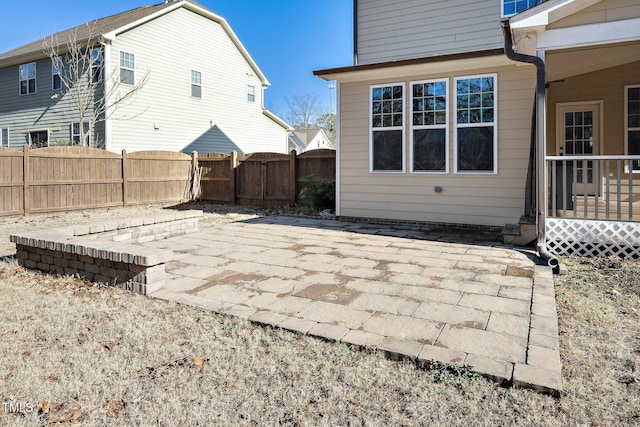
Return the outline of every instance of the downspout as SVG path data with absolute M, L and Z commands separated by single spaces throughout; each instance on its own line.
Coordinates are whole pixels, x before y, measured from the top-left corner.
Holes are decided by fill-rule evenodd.
M 546 246 L 545 230 L 546 208 L 546 172 L 545 155 L 546 147 L 544 146 L 546 90 L 545 62 L 537 56 L 523 54 L 515 52 L 513 48 L 513 42 L 509 19 L 501 21 L 505 42 L 505 53 L 508 58 L 515 61 L 532 64 L 536 66 L 536 88 L 535 119 L 536 128 L 535 137 L 536 156 L 537 216 L 536 220 L 537 230 L 537 239 L 536 246 L 539 256 L 546 261 L 556 274 L 559 270 L 559 264 L 558 260 L 554 255 L 550 253 Z
M 104 124 L 105 151 L 111 151 L 112 147 L 112 124 L 110 116 L 111 115 L 110 96 L 112 88 L 111 85 L 111 40 L 101 37 L 99 42 L 103 48 L 103 86 L 105 101 L 104 113 L 105 117 Z

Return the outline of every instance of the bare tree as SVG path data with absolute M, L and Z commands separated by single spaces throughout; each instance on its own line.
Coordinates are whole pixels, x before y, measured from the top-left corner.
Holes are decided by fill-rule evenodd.
M 285 99 L 289 108 L 289 112 L 287 118 L 290 123 L 295 127 L 300 128 L 309 128 L 314 127 L 317 117 L 323 112 L 318 95 L 314 93 L 310 93 L 305 95 L 298 95 Z
M 56 34 L 43 39 L 43 50 L 50 58 L 52 62 L 53 80 L 54 89 L 60 90 L 60 94 L 54 93 L 53 97 L 61 96 L 69 99 L 79 123 L 77 131 L 73 128 L 73 134 L 79 136 L 78 144 L 86 146 L 91 129 L 84 124 L 88 122 L 93 126 L 110 118 L 120 108 L 134 103 L 136 95 L 148 81 L 149 75 L 148 71 L 136 82 L 127 82 L 126 76 L 122 77 L 115 67 L 111 70 L 105 70 L 104 63 L 104 44 L 101 39 L 93 34 L 91 24 L 71 30 L 65 40 L 58 40 Z M 140 111 L 123 119 L 131 119 L 143 113 L 148 107 Z

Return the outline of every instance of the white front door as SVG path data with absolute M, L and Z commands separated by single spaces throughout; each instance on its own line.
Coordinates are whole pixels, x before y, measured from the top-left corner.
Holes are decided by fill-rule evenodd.
M 600 103 L 596 102 L 578 103 L 556 104 L 556 154 L 560 156 L 591 156 L 600 154 Z M 585 179 L 586 181 L 586 194 L 593 195 L 599 180 L 594 174 L 593 161 L 579 162 L 570 164 L 572 176 L 576 176 L 576 193 L 581 195 L 585 194 Z

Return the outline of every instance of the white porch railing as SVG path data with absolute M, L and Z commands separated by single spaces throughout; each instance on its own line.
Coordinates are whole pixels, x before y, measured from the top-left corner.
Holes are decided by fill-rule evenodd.
M 615 255 L 627 258 L 640 258 L 640 156 L 552 156 L 546 158 L 548 178 L 548 207 L 545 227 L 548 248 L 559 255 L 577 255 L 590 256 Z

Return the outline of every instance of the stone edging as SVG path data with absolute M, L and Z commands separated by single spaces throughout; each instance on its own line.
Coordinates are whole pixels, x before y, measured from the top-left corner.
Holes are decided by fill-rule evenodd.
M 198 219 L 203 215 L 202 211 L 190 210 L 172 212 L 151 217 L 141 217 L 70 226 L 11 235 L 9 240 L 16 244 L 18 263 L 24 267 L 62 275 L 78 275 L 90 281 L 115 285 L 144 295 L 159 289 L 165 284 L 165 263 L 173 259 L 173 251 L 142 246 L 138 244 L 198 231 Z

